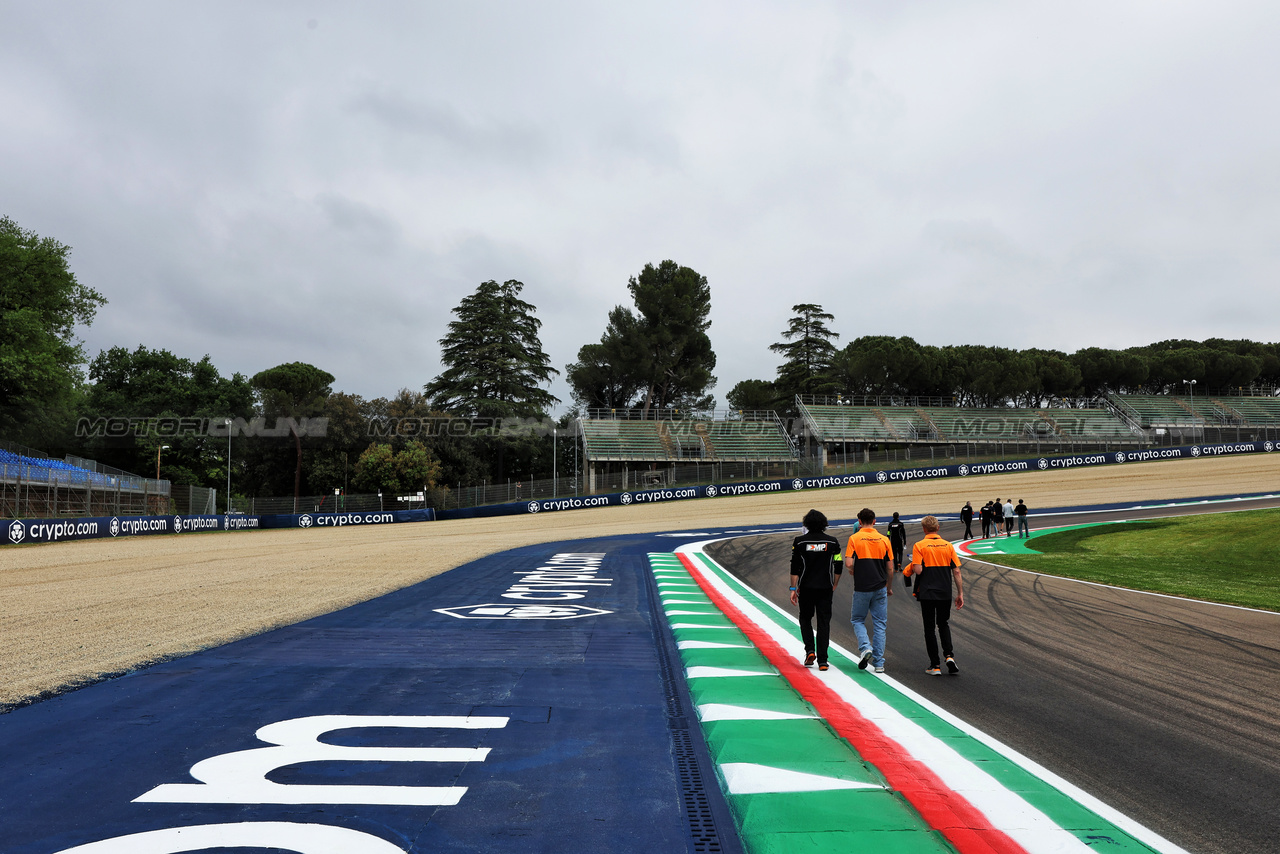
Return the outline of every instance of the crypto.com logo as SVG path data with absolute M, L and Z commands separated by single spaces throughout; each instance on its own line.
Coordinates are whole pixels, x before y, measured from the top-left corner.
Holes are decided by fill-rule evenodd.
M 876 473 L 876 478 L 879 483 L 883 483 L 887 482 L 888 478 L 887 472 L 880 471 Z
M 460 619 L 545 620 L 562 620 L 610 614 L 611 611 L 580 605 L 513 604 L 482 604 L 469 606 L 459 606 L 451 608 L 435 609 L 436 612 Z
M 1040 458 L 1037 462 L 1038 468 L 1042 470 L 1047 470 L 1049 467 L 1049 461 L 1044 458 Z
M 25 525 L 20 521 L 14 521 L 9 527 L 8 532 L 10 541 L 15 544 L 20 543 L 25 539 L 26 531 Z
M 962 476 L 966 476 L 969 474 L 970 470 L 968 466 L 962 463 L 958 468 L 958 473 Z
M 300 528 L 310 528 L 313 524 L 313 519 L 311 515 L 307 514 L 304 514 L 299 517 L 298 524 Z

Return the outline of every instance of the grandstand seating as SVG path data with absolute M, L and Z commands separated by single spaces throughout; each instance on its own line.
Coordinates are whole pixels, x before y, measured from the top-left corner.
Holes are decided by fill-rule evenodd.
M 1038 434 L 1048 438 L 1052 433 L 1044 430 L 1037 431 L 1032 425 L 1039 421 L 1038 415 L 1028 410 L 933 407 L 914 410 L 933 427 L 940 441 L 960 442 L 989 441 L 1023 441 L 1034 440 Z
M 1108 410 L 1103 408 L 1030 410 L 1009 408 L 907 407 L 802 404 L 802 412 L 821 442 L 1012 442 L 1068 440 L 1077 441 L 1132 441 L 1138 438 L 1130 427 Z
M 793 455 L 790 443 L 777 422 L 762 420 L 716 420 L 580 419 L 587 459 L 602 461 L 661 461 L 702 460 L 777 461 L 790 460 Z
M 1139 438 L 1129 426 L 1114 415 L 1110 410 L 1097 408 L 1046 409 L 1039 412 L 1040 418 L 1050 426 L 1056 435 L 1074 441 L 1132 441 Z
M 112 480 L 105 476 L 57 459 L 42 457 L 34 457 L 0 449 L 0 474 L 8 481 L 23 479 L 72 486 L 90 484 L 97 486 L 105 486 Z
M 1110 397 L 1135 418 L 1143 428 L 1162 427 L 1186 427 L 1202 425 L 1206 417 L 1194 413 L 1192 409 L 1177 397 L 1165 395 L 1115 394 Z
M 672 450 L 660 429 L 662 422 L 651 420 L 584 419 L 580 421 L 587 459 L 652 461 L 673 459 Z
M 902 441 L 915 439 L 918 432 L 917 419 L 912 415 L 881 407 L 809 404 L 803 407 L 810 423 L 822 441 L 832 442 L 847 439 L 851 441 Z M 891 418 L 885 412 L 896 412 Z
M 793 455 L 790 443 L 783 435 L 776 424 L 762 421 L 716 421 L 705 423 L 704 441 L 713 459 L 727 460 L 782 461 L 790 460 Z
M 1247 424 L 1258 425 L 1280 425 L 1280 398 L 1256 396 L 1220 396 L 1211 400 L 1214 404 L 1228 411 L 1228 415 L 1234 415 Z

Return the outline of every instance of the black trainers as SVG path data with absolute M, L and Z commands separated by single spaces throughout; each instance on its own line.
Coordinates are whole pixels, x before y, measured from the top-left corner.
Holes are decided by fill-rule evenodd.
M 955 674 L 959 672 L 959 667 L 952 656 L 946 656 L 945 661 L 947 669 L 951 674 Z
M 865 670 L 872 659 L 873 653 L 871 649 L 861 651 L 858 664 L 859 669 Z
M 818 663 L 818 669 L 821 671 L 826 671 L 829 669 L 829 665 L 826 661 Z
M 809 667 L 813 665 L 816 659 L 816 654 L 812 652 L 807 652 L 804 661 L 804 666 Z

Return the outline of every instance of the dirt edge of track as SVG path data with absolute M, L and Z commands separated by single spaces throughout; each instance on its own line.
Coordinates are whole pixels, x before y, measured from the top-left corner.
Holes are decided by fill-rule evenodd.
M 1044 473 L 1024 473 L 711 499 L 492 518 L 329 530 L 281 530 L 140 537 L 12 547 L 0 550 L 0 628 L 7 650 L 0 664 L 0 709 L 8 709 L 110 676 L 311 618 L 408 586 L 494 552 L 534 544 L 622 534 L 795 523 L 813 505 L 834 519 L 851 518 L 866 505 L 880 513 L 956 512 L 966 499 L 979 504 L 994 496 L 1024 498 L 1034 508 L 1126 501 L 1146 501 L 1268 491 L 1280 486 L 1280 455 L 1158 462 Z

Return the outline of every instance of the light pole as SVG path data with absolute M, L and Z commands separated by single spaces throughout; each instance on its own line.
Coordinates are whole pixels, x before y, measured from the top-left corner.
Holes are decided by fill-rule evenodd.
M 553 425 L 553 500 L 557 495 L 557 428 Z
M 1196 420 L 1197 418 L 1194 406 L 1194 387 L 1196 383 L 1195 379 L 1183 380 L 1183 384 L 1190 387 L 1190 407 L 1193 420 L 1192 424 L 1193 430 L 1193 442 L 1196 441 Z
M 157 453 L 156 474 L 156 480 L 160 481 L 160 476 L 161 452 L 171 448 L 167 445 L 162 445 L 158 447 Z
M 226 515 L 231 515 L 232 509 L 231 486 L 231 419 L 228 418 L 223 421 L 227 425 L 228 440 L 227 469 Z

